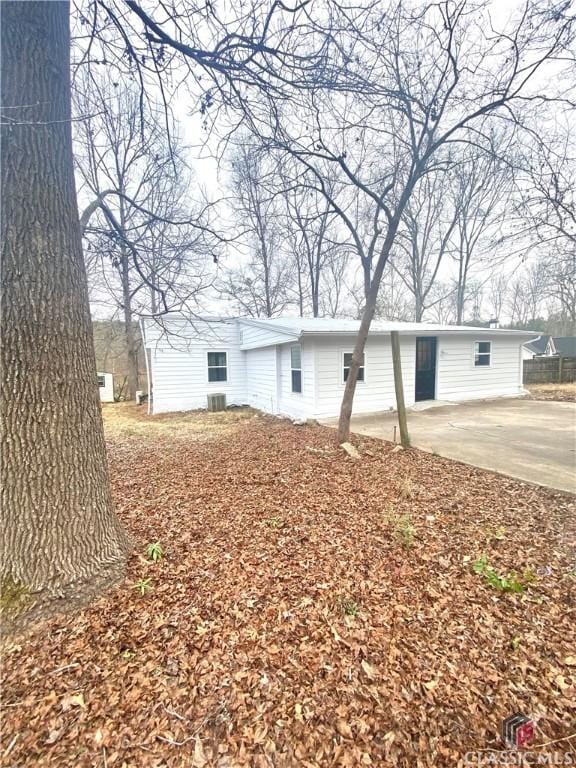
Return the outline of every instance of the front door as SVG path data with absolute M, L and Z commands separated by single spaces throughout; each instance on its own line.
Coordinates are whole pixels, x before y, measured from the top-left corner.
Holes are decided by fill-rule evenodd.
M 431 400 L 435 399 L 436 363 L 436 353 L 437 341 L 436 337 L 416 337 L 416 366 L 415 401 Z

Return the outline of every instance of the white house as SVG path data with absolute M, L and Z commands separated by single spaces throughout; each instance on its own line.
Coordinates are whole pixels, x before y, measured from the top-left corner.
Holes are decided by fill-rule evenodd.
M 100 398 L 101 402 L 114 402 L 114 387 L 113 374 L 110 373 L 98 372 L 97 375 Z
M 269 413 L 299 418 L 325 418 L 338 414 L 359 321 L 332 319 L 282 317 L 270 319 L 234 318 L 188 318 L 169 314 L 160 320 L 146 320 L 142 325 L 148 372 L 150 411 L 154 413 L 206 408 L 208 394 L 225 394 L 227 405 L 249 405 Z M 502 329 L 374 321 L 370 331 L 354 400 L 354 413 L 372 412 L 396 407 L 390 336 L 392 330 L 399 331 L 405 399 L 408 406 L 420 400 L 456 401 L 524 394 L 522 383 L 522 345 L 536 334 Z
M 553 354 L 552 352 L 548 352 L 549 346 L 550 346 L 551 336 L 543 334 L 523 344 L 523 359 L 533 359 L 544 355 Z

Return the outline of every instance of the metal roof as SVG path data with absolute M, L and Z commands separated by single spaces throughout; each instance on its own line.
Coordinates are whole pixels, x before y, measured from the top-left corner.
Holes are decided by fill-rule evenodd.
M 298 336 L 313 334 L 335 334 L 340 335 L 357 334 L 360 327 L 360 320 L 328 318 L 292 317 L 281 316 L 272 318 L 238 318 L 238 321 Z M 538 336 L 537 332 L 519 331 L 481 327 L 449 325 L 425 323 L 398 322 L 379 320 L 373 320 L 369 331 L 369 335 L 388 334 L 392 331 L 414 335 L 420 335 L 446 333 L 484 335 L 515 335 L 527 338 Z

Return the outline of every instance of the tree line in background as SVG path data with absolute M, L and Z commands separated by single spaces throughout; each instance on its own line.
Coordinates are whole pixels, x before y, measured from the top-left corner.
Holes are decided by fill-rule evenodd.
M 427 174 L 415 190 L 401 218 L 396 244 L 382 279 L 375 316 L 389 320 L 445 323 L 482 322 L 495 317 L 507 325 L 566 334 L 576 332 L 576 269 L 573 228 L 564 221 L 561 230 L 556 217 L 575 212 L 569 179 L 571 158 L 558 159 L 558 166 L 567 177 L 563 187 L 550 196 L 551 170 L 540 167 L 531 177 L 524 172 L 534 157 L 516 158 L 516 164 L 502 162 L 499 158 L 506 154 L 505 137 L 501 135 L 492 155 L 472 154 L 466 146 L 461 156 L 450 155 L 451 170 Z M 353 256 L 353 236 L 346 233 L 328 197 L 300 179 L 300 184 L 291 183 L 289 173 L 276 165 L 251 137 L 237 149 L 232 161 L 234 209 L 247 234 L 249 257 L 241 267 L 228 270 L 225 280 L 216 284 L 240 314 L 269 317 L 285 312 L 311 316 L 360 316 L 364 305 L 366 286 L 370 284 L 371 256 L 363 253 L 362 269 L 357 269 Z M 358 209 L 358 200 L 351 194 L 346 214 L 355 235 L 370 225 L 367 212 Z

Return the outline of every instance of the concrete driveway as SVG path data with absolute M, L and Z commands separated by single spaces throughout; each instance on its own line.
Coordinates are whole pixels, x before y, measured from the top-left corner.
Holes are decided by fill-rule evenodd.
M 519 399 L 498 399 L 455 404 L 421 403 L 408 411 L 408 424 L 412 445 L 427 451 L 544 486 L 576 493 L 576 403 L 540 401 Z M 385 412 L 352 417 L 352 432 L 392 440 L 397 420 L 395 412 Z M 337 420 L 327 420 L 325 424 L 334 425 Z

